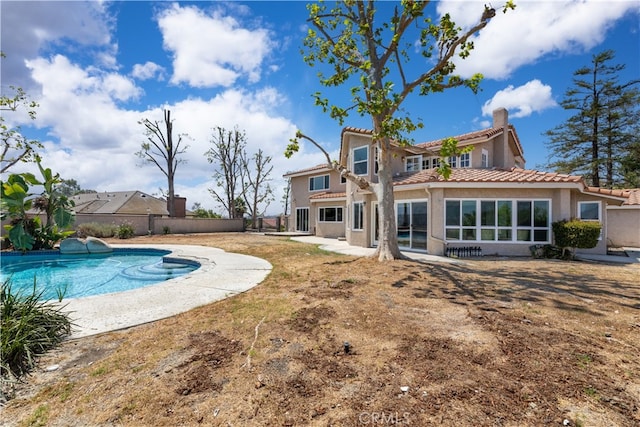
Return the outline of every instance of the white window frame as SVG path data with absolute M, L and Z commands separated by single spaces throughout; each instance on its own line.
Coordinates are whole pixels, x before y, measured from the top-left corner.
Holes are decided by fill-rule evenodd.
M 578 204 L 578 214 L 577 216 L 580 220 L 585 221 L 593 221 L 602 222 L 602 205 L 600 201 L 579 201 Z M 597 213 L 598 211 L 598 218 L 583 218 L 582 215 L 582 206 L 586 205 L 590 205 L 593 204 L 597 204 L 598 208 Z
M 364 176 L 368 175 L 369 148 L 369 146 L 363 146 L 359 147 L 355 147 L 352 151 L 352 165 L 353 173 L 360 176 Z M 363 151 L 366 153 L 366 157 L 364 159 L 356 161 L 356 152 L 360 152 Z M 357 173 L 357 166 L 361 164 L 365 164 L 365 169 L 364 173 Z
M 489 166 L 489 153 L 487 149 L 482 149 L 481 154 L 481 167 L 484 168 L 488 168 Z
M 449 198 L 444 200 L 444 216 L 445 240 L 449 242 L 510 243 L 530 244 L 535 243 L 540 244 L 551 243 L 552 235 L 552 203 L 551 199 L 517 199 L 501 198 L 489 199 Z M 531 202 L 531 224 L 522 226 L 518 224 L 518 202 Z M 495 206 L 495 217 L 493 225 L 482 225 L 482 202 L 493 202 Z M 511 206 L 511 218 L 509 226 L 501 225 L 498 220 L 499 210 L 499 203 L 509 202 Z M 447 202 L 459 202 L 458 224 L 447 224 Z M 535 204 L 546 203 L 546 225 L 540 226 L 535 224 Z M 465 205 L 474 212 L 474 224 L 464 224 Z M 518 231 L 529 231 L 529 240 L 518 240 Z M 547 240 L 535 240 L 536 231 L 546 231 Z M 506 231 L 510 230 L 510 240 L 500 239 L 500 231 Z M 483 239 L 482 230 L 489 232 L 493 230 L 493 239 Z M 457 238 L 449 237 L 448 231 L 453 232 L 457 230 Z M 465 239 L 465 235 L 474 235 L 474 239 Z
M 601 224 L 601 230 L 599 235 L 598 240 L 602 240 L 603 229 L 602 224 L 603 223 L 602 218 L 602 203 L 599 201 L 578 201 L 578 210 L 577 215 L 578 219 L 584 221 L 597 222 Z M 582 206 L 589 204 L 598 204 L 598 219 L 588 218 L 582 218 Z
M 460 169 L 461 168 L 469 168 L 471 165 L 471 153 L 464 153 L 459 156 Z
M 374 149 L 374 175 L 378 175 L 379 165 L 378 159 L 379 157 L 379 150 L 377 146 L 375 146 Z
M 310 192 L 320 191 L 327 190 L 330 188 L 330 178 L 329 174 L 325 174 L 327 175 L 321 175 L 310 177 L 309 178 L 309 184 L 308 188 Z M 321 178 L 323 187 L 321 188 L 312 188 L 312 182 L 314 183 Z
M 420 155 L 415 155 L 413 156 L 407 156 L 405 159 L 405 172 L 413 172 L 420 171 L 422 168 L 422 156 Z M 410 169 L 410 165 L 412 165 L 411 167 Z
M 356 231 L 360 231 L 364 230 L 364 202 L 354 202 L 352 212 L 353 210 L 352 230 Z
M 344 220 L 344 212 L 342 206 L 327 206 L 323 207 L 318 207 L 318 223 L 342 223 Z M 326 219 L 326 210 L 330 209 L 335 209 L 335 220 L 330 221 Z

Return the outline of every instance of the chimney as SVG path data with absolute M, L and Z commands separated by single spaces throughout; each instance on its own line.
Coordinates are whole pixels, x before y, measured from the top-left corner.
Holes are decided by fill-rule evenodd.
M 510 154 L 509 146 L 508 115 L 508 111 L 504 108 L 498 108 L 493 111 L 493 129 L 502 129 L 502 133 L 500 135 L 496 135 L 494 141 L 493 154 L 494 160 L 493 162 L 494 166 L 509 167 L 512 163 L 512 157 Z
M 508 126 L 508 111 L 504 108 L 498 108 L 493 111 L 493 128 L 503 128 Z
M 174 197 L 174 217 L 177 218 L 182 218 L 186 217 L 186 198 L 184 197 L 180 197 L 177 195 L 175 196 Z M 167 198 L 167 210 L 169 210 L 169 201 Z

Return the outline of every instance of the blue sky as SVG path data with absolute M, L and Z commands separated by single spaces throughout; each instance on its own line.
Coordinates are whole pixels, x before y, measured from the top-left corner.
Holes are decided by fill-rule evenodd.
M 40 105 L 35 122 L 28 119 L 24 111 L 3 113 L 7 124 L 21 126 L 24 136 L 40 140 L 45 146 L 44 165 L 87 188 L 100 191 L 139 190 L 154 194 L 167 187 L 166 179 L 154 165 L 142 165 L 135 155 L 144 139 L 144 128 L 137 122 L 144 118 L 161 121 L 163 108 L 171 109 L 175 133 L 189 134 L 188 150 L 176 174 L 176 193 L 186 197 L 189 209 L 196 202 L 222 213 L 207 189 L 214 187 L 213 168 L 203 155 L 210 147 L 213 127 L 245 130 L 250 154 L 260 149 L 273 158 L 272 186 L 277 194 L 267 213 L 280 213 L 284 173 L 322 163 L 324 159 L 314 147 L 306 146 L 289 160 L 282 153 L 298 128 L 321 143 L 332 153 L 337 153 L 341 126 L 313 105 L 311 94 L 321 89 L 314 69 L 303 63 L 300 51 L 306 31 L 306 1 L 175 2 L 19 1 L 1 0 L 0 5 L 2 63 L 1 86 L 5 95 L 10 85 L 23 87 Z M 492 109 L 505 106 L 524 147 L 527 167 L 539 169 L 547 161 L 544 132 L 562 123 L 570 115 L 558 105 L 572 81 L 574 70 L 589 65 L 593 54 L 614 48 L 617 63 L 626 65 L 620 81 L 640 78 L 640 1 L 516 1 L 517 9 L 504 15 L 500 11 L 475 40 L 475 51 L 456 68 L 463 76 L 481 71 L 485 76 L 480 94 L 461 88 L 426 97 L 412 95 L 404 106 L 413 118 L 421 118 L 426 126 L 412 137 L 419 143 L 490 127 Z M 440 1 L 428 6 L 434 18 L 447 11 L 459 25 L 470 25 L 482 11 L 485 1 Z M 371 128 L 370 119 L 352 115 L 344 125 Z M 425 65 L 414 59 L 411 70 L 416 72 Z M 332 90 L 330 100 L 348 99 Z M 381 7 L 392 7 L 396 2 L 381 2 Z

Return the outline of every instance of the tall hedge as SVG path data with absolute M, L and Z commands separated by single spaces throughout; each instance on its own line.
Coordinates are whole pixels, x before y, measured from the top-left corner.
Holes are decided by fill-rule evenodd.
M 555 240 L 555 244 L 563 250 L 563 257 L 567 249 L 571 249 L 572 258 L 577 248 L 583 249 L 587 249 L 595 247 L 601 234 L 601 223 L 592 221 L 583 221 L 574 219 L 572 220 L 562 220 L 552 223 L 552 228 Z

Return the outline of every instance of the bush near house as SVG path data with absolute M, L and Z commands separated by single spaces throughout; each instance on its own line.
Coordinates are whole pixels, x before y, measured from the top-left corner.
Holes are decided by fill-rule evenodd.
M 555 244 L 562 249 L 562 256 L 567 257 L 567 250 L 570 250 L 570 257 L 573 258 L 576 248 L 588 249 L 596 246 L 601 233 L 601 223 L 590 221 L 583 221 L 574 219 L 569 221 L 563 220 L 552 223 L 552 228 L 555 240 Z

